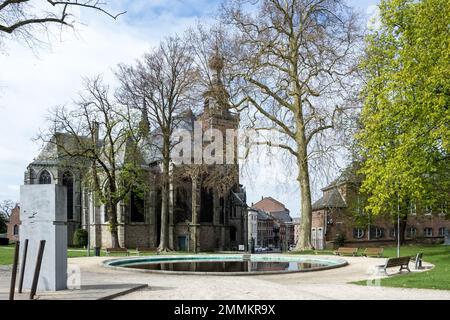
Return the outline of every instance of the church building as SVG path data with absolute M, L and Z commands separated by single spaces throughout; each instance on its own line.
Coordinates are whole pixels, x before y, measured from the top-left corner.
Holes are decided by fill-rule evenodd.
M 169 246 L 172 250 L 195 252 L 202 251 L 237 250 L 240 245 L 246 245 L 247 214 L 245 189 L 239 182 L 239 169 L 236 161 L 234 170 L 230 171 L 235 175 L 234 183 L 226 193 L 202 186 L 202 177 L 185 178 L 182 183 L 172 184 L 169 193 Z M 92 192 L 83 186 L 83 175 L 75 168 L 68 165 L 60 166 L 63 153 L 55 144 L 49 143 L 26 169 L 24 184 L 58 184 L 66 187 L 67 196 L 68 244 L 72 244 L 75 231 L 81 228 L 88 230 L 90 247 L 108 248 L 112 246 L 112 241 L 105 209 Z M 118 205 L 118 231 L 120 247 L 128 248 L 156 248 L 160 241 L 161 219 L 161 188 L 157 182 L 161 172 L 161 160 L 157 154 L 149 154 L 148 150 L 142 150 L 141 154 L 143 161 L 142 165 L 148 173 L 148 187 L 143 199 L 132 194 Z M 229 129 L 239 129 L 239 115 L 230 112 L 228 101 L 229 97 L 221 80 L 223 61 L 216 54 L 209 63 L 214 75 L 210 89 L 204 93 L 204 108 L 200 115 L 195 116 L 191 113 L 190 118 L 186 122 L 189 130 L 194 130 L 194 120 L 202 121 L 204 130 L 216 128 L 222 131 Z M 71 137 L 57 132 L 53 139 L 62 139 L 63 143 L 71 144 Z M 215 169 L 225 164 L 215 164 Z M 126 148 L 121 156 L 126 157 Z

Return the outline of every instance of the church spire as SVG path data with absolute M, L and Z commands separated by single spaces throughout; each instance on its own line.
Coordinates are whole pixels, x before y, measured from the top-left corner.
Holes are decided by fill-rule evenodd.
M 216 45 L 212 54 L 209 60 L 209 66 L 212 76 L 211 82 L 208 90 L 204 93 L 205 103 L 205 111 L 212 113 L 216 113 L 226 115 L 229 113 L 229 95 L 222 81 L 224 67 L 225 65 L 223 56 L 220 54 L 219 47 Z
M 143 99 L 143 104 L 142 111 L 141 120 L 139 124 L 140 130 L 143 136 L 144 135 L 145 136 L 149 134 L 150 132 L 150 123 L 149 123 L 147 107 L 145 97 Z
M 214 85 L 218 85 L 222 84 L 222 74 L 224 67 L 224 59 L 220 54 L 218 46 L 216 45 L 214 49 L 214 52 L 209 61 L 209 66 L 212 72 L 212 84 Z

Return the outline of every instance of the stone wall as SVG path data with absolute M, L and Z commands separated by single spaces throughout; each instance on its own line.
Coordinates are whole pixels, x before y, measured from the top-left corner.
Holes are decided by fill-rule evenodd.
M 150 240 L 151 236 L 150 236 L 153 231 L 153 226 L 146 224 L 130 224 L 125 226 L 125 247 L 130 249 L 134 249 L 139 247 L 143 248 L 147 248 L 154 247 Z

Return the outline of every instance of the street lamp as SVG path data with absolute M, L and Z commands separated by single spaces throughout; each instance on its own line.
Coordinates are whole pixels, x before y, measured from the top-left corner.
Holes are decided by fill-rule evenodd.
M 399 195 L 398 197 L 397 214 L 397 257 L 400 257 L 400 204 Z

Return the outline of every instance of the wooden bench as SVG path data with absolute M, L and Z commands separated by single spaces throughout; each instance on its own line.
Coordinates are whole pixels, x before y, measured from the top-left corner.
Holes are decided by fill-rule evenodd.
M 363 253 L 363 256 L 370 257 L 368 256 L 377 257 L 382 257 L 383 255 L 384 249 L 382 248 L 366 248 Z
M 129 256 L 129 252 L 128 249 L 124 248 L 107 248 L 106 251 L 106 255 L 108 255 L 108 256 L 112 253 L 121 253 L 127 255 L 125 256 Z
M 410 272 L 409 265 L 411 257 L 409 256 L 406 257 L 390 258 L 389 258 L 384 265 L 379 265 L 378 267 L 382 269 L 383 269 L 384 273 L 388 274 L 387 273 L 387 268 L 396 267 L 400 266 L 400 272 L 404 269 L 408 270 L 408 272 Z
M 150 248 L 143 247 L 139 248 L 136 248 L 137 253 L 140 257 L 141 254 L 159 254 L 157 248 Z
M 349 255 L 356 256 L 358 251 L 358 248 L 341 247 L 333 253 L 336 255 Z

